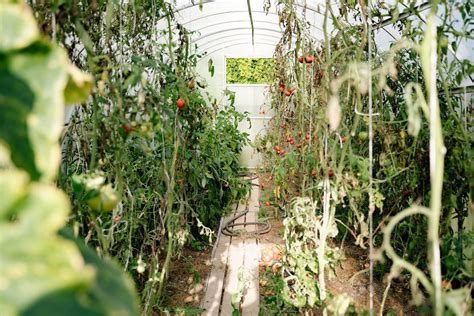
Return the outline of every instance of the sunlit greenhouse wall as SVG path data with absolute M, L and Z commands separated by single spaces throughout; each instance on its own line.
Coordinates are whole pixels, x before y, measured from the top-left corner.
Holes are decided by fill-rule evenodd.
M 254 141 L 257 136 L 265 134 L 265 126 L 271 116 L 272 112 L 266 100 L 267 84 L 231 84 L 227 83 L 226 72 L 226 58 L 271 58 L 274 50 L 274 46 L 269 44 L 265 45 L 259 44 L 251 45 L 251 42 L 239 43 L 243 40 L 237 40 L 237 44 L 231 44 L 231 46 L 223 48 L 205 55 L 198 63 L 198 73 L 205 79 L 209 86 L 209 91 L 216 99 L 222 99 L 223 93 L 226 89 L 235 93 L 234 103 L 236 108 L 241 112 L 248 112 L 250 121 L 241 122 L 239 125 L 240 130 L 249 134 L 249 140 Z M 241 161 L 243 166 L 251 168 L 257 167 L 260 157 L 253 146 L 249 145 L 244 148 L 241 157 Z M 266 69 L 269 76 L 271 73 L 271 68 Z M 211 67 L 212 71 L 208 71 Z
M 208 315 L 212 316 L 265 315 L 406 315 L 471 316 L 474 272 L 474 5 L 465 0 L 339 0 L 208 0 L 90 1 L 0 0 L 0 316 L 85 315 Z

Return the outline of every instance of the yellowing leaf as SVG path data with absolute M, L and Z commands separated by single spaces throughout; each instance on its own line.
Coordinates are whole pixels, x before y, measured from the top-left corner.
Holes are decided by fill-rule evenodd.
M 331 132 L 335 131 L 339 125 L 341 120 L 341 108 L 339 104 L 339 101 L 337 96 L 331 96 L 328 102 L 326 114 L 326 117 L 328 121 L 330 129 Z
M 35 20 L 31 11 L 26 5 L 21 5 L 2 3 L 0 6 L 0 51 L 17 50 L 26 47 L 36 40 L 39 36 L 39 32 Z
M 79 103 L 86 101 L 89 95 L 93 85 L 93 81 L 92 76 L 81 71 L 73 65 L 68 65 L 68 81 L 64 92 L 65 100 L 65 104 L 68 105 Z

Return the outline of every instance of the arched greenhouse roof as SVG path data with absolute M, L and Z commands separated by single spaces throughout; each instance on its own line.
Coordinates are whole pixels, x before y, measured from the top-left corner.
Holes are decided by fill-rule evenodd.
M 248 51 L 266 51 L 261 55 L 268 57 L 274 49 L 281 37 L 282 31 L 278 19 L 278 1 L 272 0 L 214 0 L 168 0 L 168 4 L 174 7 L 174 23 L 179 23 L 192 33 L 191 38 L 192 43 L 197 45 L 197 52 L 203 55 L 210 55 L 221 50 L 226 50 L 227 54 L 237 56 Z M 431 5 L 429 1 L 415 1 L 410 8 L 405 3 L 398 3 L 398 16 L 393 19 L 379 20 L 373 19 L 373 28 L 375 44 L 381 51 L 389 48 L 391 43 L 400 39 L 401 35 L 398 29 L 394 26 L 394 22 L 404 19 L 411 19 L 413 24 L 424 24 Z M 304 16 L 308 24 L 308 29 L 312 37 L 316 40 L 322 40 L 324 36 L 323 28 L 324 18 L 324 6 L 329 2 L 337 20 L 339 16 L 339 6 L 338 1 L 327 1 L 321 0 L 311 1 L 297 0 L 295 2 L 300 16 Z M 458 60 L 474 58 L 474 48 L 472 42 L 465 40 L 460 43 L 455 55 L 451 48 L 450 57 Z M 168 27 L 164 19 L 158 22 L 157 28 L 160 29 Z M 252 14 L 254 36 L 252 38 L 252 25 L 249 17 L 249 4 Z M 465 78 L 464 85 L 472 84 L 472 78 Z M 330 21 L 327 26 L 329 33 L 334 29 Z M 269 5 L 268 12 L 263 8 Z M 396 1 L 385 1 L 392 4 Z

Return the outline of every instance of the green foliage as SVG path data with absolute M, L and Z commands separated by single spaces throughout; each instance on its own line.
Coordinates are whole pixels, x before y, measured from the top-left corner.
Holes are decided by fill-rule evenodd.
M 74 101 L 81 101 L 88 95 L 90 78 L 71 66 L 63 50 L 40 37 L 31 11 L 26 5 L 2 4 L 0 8 L 0 24 L 9 21 L 8 31 L 0 33 L 0 109 L 3 114 L 0 123 L 0 167 L 0 275 L 0 309 L 4 315 L 61 315 L 68 309 L 76 315 L 99 315 L 110 314 L 135 315 L 138 311 L 133 287 L 128 279 L 113 264 L 89 256 L 85 247 L 79 247 L 73 242 L 57 235 L 57 231 L 66 223 L 71 208 L 67 196 L 52 183 L 59 166 L 59 146 L 58 139 L 61 132 L 65 99 L 69 99 L 68 92 L 75 91 Z M 114 307 L 108 297 L 99 294 L 101 288 L 109 294 L 111 289 L 122 297 L 119 308 Z M 112 270 L 114 279 L 102 277 Z M 95 297 L 93 306 L 88 303 L 87 297 Z
M 284 236 L 286 252 L 284 267 L 289 274 L 296 276 L 295 281 L 290 284 L 285 282 L 282 293 L 283 296 L 288 303 L 299 308 L 310 308 L 321 305 L 318 284 L 314 282 L 319 272 L 319 263 L 317 259 L 319 248 L 326 241 L 321 239 L 322 231 L 322 225 L 321 216 L 315 216 L 318 212 L 316 203 L 309 198 L 295 198 L 290 205 L 283 223 L 284 227 Z M 332 269 L 337 259 L 338 252 L 327 245 L 325 248 L 326 255 L 325 260 Z M 338 233 L 337 227 L 334 223 L 329 229 L 328 236 L 331 238 L 335 237 Z
M 408 18 L 394 24 L 404 38 L 382 53 L 377 44 L 372 42 L 371 73 L 368 67 L 367 30 L 361 32 L 363 24 L 354 24 L 353 17 L 364 17 L 364 7 L 358 7 L 354 1 L 346 2 L 340 4 L 339 15 L 327 6 L 325 13 L 329 23 L 334 22 L 335 32 L 324 31 L 325 39 L 315 42 L 305 28 L 306 21 L 298 19 L 294 5 L 281 3 L 277 10 L 285 31 L 275 53 L 275 72 L 270 88 L 272 107 L 275 113 L 266 136 L 259 140 L 258 147 L 264 155 L 264 167 L 274 178 L 276 204 L 287 205 L 287 221 L 295 220 L 288 213 L 292 206 L 287 204 L 295 197 L 307 197 L 327 205 L 319 207 L 324 215 L 331 215 L 334 207 L 335 217 L 341 231 L 351 235 L 354 243 L 365 249 L 369 244 L 369 209 L 373 208 L 374 244 L 380 246 L 385 226 L 389 220 L 414 203 L 427 205 L 433 199 L 429 162 L 430 133 L 427 120 L 419 113 L 426 114 L 426 64 L 433 64 L 426 58 L 422 70 L 419 53 L 424 51 L 415 43 L 426 43 L 425 25 L 413 26 Z M 469 281 L 464 252 L 471 247 L 465 225 L 470 198 L 468 176 L 473 172 L 468 148 L 472 147 L 472 120 L 461 110 L 466 107 L 461 98 L 449 92 L 471 71 L 470 61 L 449 60 L 443 37 L 453 38 L 453 49 L 470 35 L 452 31 L 453 10 L 460 10 L 464 27 L 473 21 L 465 12 L 465 2 L 457 1 L 452 5 L 442 0 L 442 5 L 449 9 L 441 14 L 444 24 L 438 25 L 434 37 L 438 37 L 437 56 L 437 88 L 441 93 L 439 99 L 442 130 L 446 150 L 443 186 L 442 211 L 439 222 L 442 279 L 453 281 L 453 288 L 468 288 Z M 391 243 L 397 253 L 423 271 L 431 269 L 429 251 L 432 247 L 433 233 L 429 239 L 426 232 L 429 225 L 433 226 L 424 215 L 417 214 L 402 221 L 394 228 Z M 369 103 L 368 92 L 369 75 L 371 75 L 372 87 L 373 127 L 373 183 L 370 182 L 368 140 L 369 122 L 367 116 Z M 296 235 L 301 231 L 319 231 L 320 227 L 331 228 L 332 220 L 313 221 L 305 220 L 305 229 L 295 226 L 289 230 Z M 381 18 L 398 15 L 396 4 L 371 8 L 373 15 Z M 281 85 L 296 87 L 293 95 L 285 96 L 281 90 Z M 380 264 L 380 270 L 389 272 L 392 262 L 385 256 L 386 261 Z M 307 256 L 317 263 L 323 262 L 315 252 Z M 424 283 L 440 285 L 441 281 L 434 278 Z M 307 63 L 304 57 L 310 55 L 314 56 L 313 63 Z M 327 182 L 331 189 L 325 197 L 323 192 Z M 319 275 L 320 293 L 323 293 L 324 283 Z M 293 250 L 288 257 L 295 256 L 298 252 Z M 324 261 L 329 262 L 329 254 L 325 254 Z M 304 274 L 297 279 L 308 280 Z M 447 299 L 451 292 L 442 293 Z M 302 307 L 303 299 L 295 304 Z M 406 131 L 418 136 L 412 138 Z
M 33 18 L 30 11 L 15 5 L 3 5 L 0 17 L 1 21 L 15 18 L 24 27 L 18 27 L 18 34 L 5 34 L 2 39 L 4 49 L 10 48 L 21 49 L 14 54 L 6 54 L 0 61 L 0 69 L 2 77 L 1 92 L 3 96 L 3 106 L 5 113 L 2 117 L 0 123 L 7 128 L 2 130 L 1 137 L 10 143 L 19 144 L 11 149 L 12 159 L 18 166 L 27 170 L 34 181 L 42 175 L 46 179 L 52 179 L 59 162 L 59 153 L 56 143 L 61 130 L 60 122 L 63 117 L 63 110 L 61 105 L 65 96 L 64 91 L 70 69 L 67 64 L 67 57 L 63 51 L 33 36 L 38 36 L 38 32 L 27 32 L 24 28 L 31 27 Z M 15 40 L 8 40 L 17 35 L 21 36 Z M 40 76 L 43 80 L 37 80 Z
M 202 89 L 206 84 L 194 73 L 198 57 L 189 46 L 189 32 L 181 27 L 179 34 L 155 29 L 156 17 L 166 17 L 171 29 L 173 22 L 172 7 L 161 1 L 149 1 L 121 3 L 100 1 L 92 5 L 65 1 L 56 5 L 33 6 L 45 26 L 51 23 L 51 11 L 61 10 L 61 18 L 57 20 L 56 39 L 76 58 L 75 62 L 94 76 L 97 82 L 96 91 L 85 105 L 75 110 L 63 139 L 64 152 L 59 183 L 72 197 L 73 214 L 69 223 L 88 244 L 96 249 L 99 255 L 111 255 L 134 277 L 142 299 L 143 312 L 147 315 L 159 309 L 170 265 L 185 244 L 197 246 L 211 243 L 218 222 L 233 201 L 247 192 L 249 186 L 240 179 L 239 153 L 248 141 L 248 134 L 239 132 L 238 126 L 247 116 L 237 111 L 231 102 L 225 106 L 210 98 Z M 122 198 L 114 207 L 97 207 L 112 212 L 92 212 L 90 207 L 97 208 L 90 200 L 102 201 L 105 186 Z M 177 99 L 184 99 L 184 108 L 177 109 Z M 169 41 L 163 46 L 162 38 Z M 212 61 L 208 68 L 213 72 Z M 86 52 L 79 50 L 85 45 Z
M 228 84 L 266 84 L 270 82 L 271 71 L 274 67 L 274 63 L 272 58 L 226 58 L 226 80 Z

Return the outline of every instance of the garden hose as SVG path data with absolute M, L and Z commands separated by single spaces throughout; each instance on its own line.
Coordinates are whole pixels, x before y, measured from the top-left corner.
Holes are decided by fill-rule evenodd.
M 247 232 L 247 234 L 254 234 L 261 235 L 269 232 L 271 228 L 270 223 L 266 222 L 259 222 L 259 221 L 240 223 L 235 223 L 236 220 L 246 215 L 249 211 L 248 202 L 244 211 L 236 215 L 231 219 L 225 223 L 221 229 L 221 233 L 227 236 L 238 236 L 242 234 L 242 229 L 234 230 L 234 227 L 239 226 L 252 225 L 256 225 L 261 227 L 251 232 Z M 255 176 L 247 180 L 253 180 L 257 178 L 257 176 Z M 257 184 L 252 183 L 253 186 Z M 250 198 L 250 194 L 249 196 L 248 198 Z
M 235 230 L 232 228 L 237 226 L 252 225 L 257 225 L 262 227 L 256 230 L 251 232 L 247 232 L 247 234 L 257 234 L 259 235 L 267 233 L 270 231 L 271 227 L 270 223 L 266 222 L 258 222 L 260 221 L 241 223 L 235 223 L 236 220 L 246 215 L 249 211 L 248 204 L 245 210 L 239 214 L 235 216 L 230 220 L 224 224 L 223 228 L 221 229 L 221 233 L 227 236 L 237 236 L 242 235 L 241 230 Z

